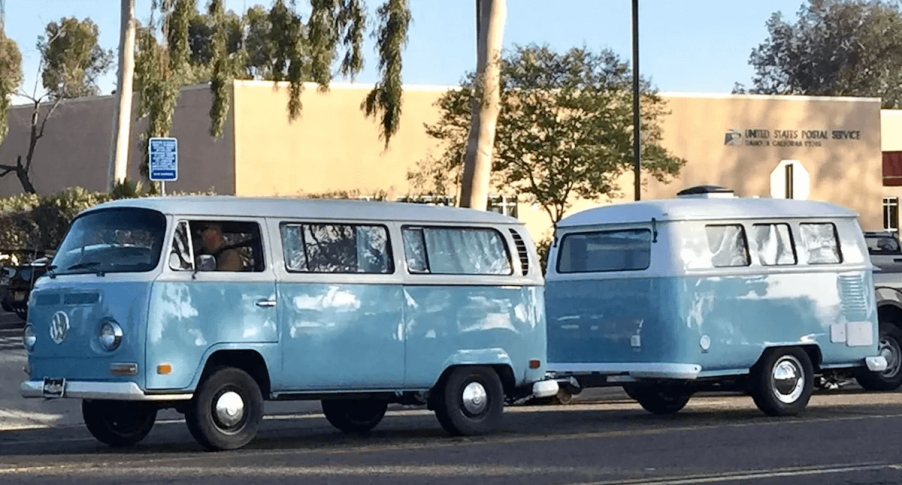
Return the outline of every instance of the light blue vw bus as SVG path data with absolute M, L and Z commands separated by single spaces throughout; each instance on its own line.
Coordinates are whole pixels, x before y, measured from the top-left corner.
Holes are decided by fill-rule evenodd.
M 674 199 L 614 204 L 582 211 L 560 220 L 549 254 L 546 275 L 546 298 L 549 374 L 560 382 L 563 400 L 587 387 L 620 386 L 644 408 L 653 413 L 675 413 L 684 407 L 695 391 L 728 390 L 750 393 L 759 409 L 768 415 L 794 415 L 805 409 L 816 383 L 856 373 L 882 371 L 887 363 L 878 351 L 878 326 L 872 270 L 863 234 L 854 212 L 823 202 L 761 198 L 739 198 L 718 185 L 689 188 Z
M 534 242 L 518 220 L 490 212 L 412 204 L 339 200 L 271 199 L 204 196 L 130 199 L 101 204 L 77 216 L 53 259 L 50 272 L 36 284 L 29 302 L 29 319 L 25 332 L 29 378 L 20 388 L 26 398 L 81 398 L 85 424 L 96 439 L 110 445 L 136 444 L 150 432 L 159 409 L 172 407 L 183 413 L 192 436 L 208 450 L 236 449 L 245 445 L 256 436 L 265 400 L 319 399 L 327 420 L 344 432 L 367 432 L 381 421 L 389 403 L 426 404 L 449 433 L 467 435 L 486 433 L 499 424 L 504 403 L 557 394 L 557 382 L 544 379 L 546 348 L 543 280 Z

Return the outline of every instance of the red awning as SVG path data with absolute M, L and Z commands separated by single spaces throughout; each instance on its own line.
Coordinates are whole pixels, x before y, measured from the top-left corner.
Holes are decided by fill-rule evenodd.
M 883 186 L 902 186 L 902 151 L 885 151 L 882 153 L 883 165 Z

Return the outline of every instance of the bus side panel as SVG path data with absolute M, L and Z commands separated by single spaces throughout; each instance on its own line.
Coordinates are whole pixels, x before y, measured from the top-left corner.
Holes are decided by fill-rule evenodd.
M 466 364 L 482 365 L 491 364 L 510 364 L 517 384 L 541 380 L 544 370 L 546 333 L 544 313 L 542 309 L 542 286 L 513 287 L 448 285 L 406 285 L 405 289 L 406 371 L 405 388 L 431 388 L 448 366 Z M 541 360 L 542 368 L 529 370 L 529 360 Z

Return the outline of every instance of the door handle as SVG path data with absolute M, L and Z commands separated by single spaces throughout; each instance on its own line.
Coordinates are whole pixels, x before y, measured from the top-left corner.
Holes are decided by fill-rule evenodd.
M 277 304 L 276 300 L 260 300 L 256 302 L 256 305 L 260 307 L 273 307 Z

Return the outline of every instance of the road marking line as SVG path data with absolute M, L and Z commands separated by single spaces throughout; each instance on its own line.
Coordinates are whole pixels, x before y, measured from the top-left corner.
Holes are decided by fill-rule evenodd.
M 789 477 L 807 476 L 887 469 L 902 470 L 902 465 L 896 465 L 876 463 L 864 463 L 835 466 L 826 468 L 821 467 L 777 468 L 776 469 L 733 472 L 705 475 L 696 475 L 677 477 L 664 477 L 648 479 L 609 481 L 577 482 L 568 485 L 687 485 L 703 483 L 710 483 L 757 480 L 763 479 Z

